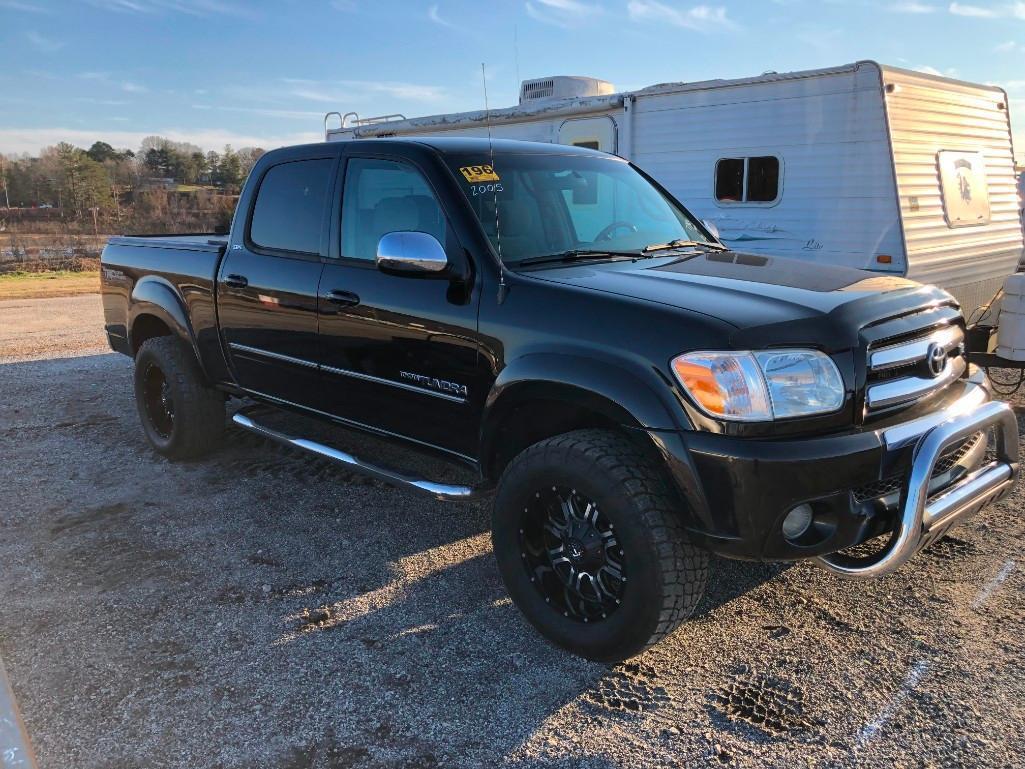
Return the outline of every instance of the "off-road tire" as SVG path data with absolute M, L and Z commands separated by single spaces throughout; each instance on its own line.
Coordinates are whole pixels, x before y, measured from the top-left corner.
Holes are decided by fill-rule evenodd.
M 492 539 L 498 566 L 512 600 L 540 633 L 555 644 L 590 660 L 617 661 L 636 655 L 666 637 L 694 612 L 706 588 L 709 554 L 691 543 L 684 529 L 681 502 L 671 489 L 657 460 L 630 438 L 610 430 L 586 429 L 557 436 L 532 445 L 512 460 L 499 481 L 492 517 Z M 622 586 L 621 602 L 606 618 L 586 623 L 569 617 L 546 601 L 524 560 L 521 521 L 537 492 L 555 486 L 580 489 L 613 525 L 622 548 L 627 579 Z
M 150 339 L 143 344 L 135 358 L 134 387 L 137 407 L 146 437 L 157 452 L 173 460 L 191 459 L 201 456 L 215 449 L 223 438 L 225 417 L 225 399 L 222 393 L 206 385 L 193 351 L 176 337 L 164 336 Z M 168 429 L 161 431 L 147 406 L 146 397 L 147 377 L 154 377 L 162 375 L 167 385 L 167 390 L 173 405 L 173 415 Z

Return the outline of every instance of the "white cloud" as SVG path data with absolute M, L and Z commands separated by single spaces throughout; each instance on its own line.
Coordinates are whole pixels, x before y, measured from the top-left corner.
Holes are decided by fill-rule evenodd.
M 995 46 L 994 49 L 997 52 L 1006 53 L 1015 51 L 1019 46 L 1015 41 L 1006 41 Z
M 438 5 L 434 4 L 429 7 L 427 13 L 429 20 L 443 27 L 454 29 L 457 27 L 456 26 L 441 16 Z
M 0 7 L 5 9 L 33 13 L 46 14 L 53 13 L 50 9 L 31 3 L 18 0 L 0 0 Z
M 952 2 L 949 7 L 949 12 L 955 15 L 978 18 L 995 18 L 1002 14 L 997 9 L 960 3 L 956 2 Z
M 132 81 L 115 79 L 108 72 L 89 71 L 78 73 L 78 78 L 95 82 L 109 88 L 116 88 L 127 93 L 132 93 L 136 94 L 147 93 L 149 90 L 146 86 Z
M 525 9 L 528 16 L 539 22 L 565 28 L 571 27 L 603 13 L 604 9 L 600 5 L 586 3 L 579 0 L 529 0 L 525 4 Z
M 206 129 L 154 128 L 144 131 L 109 130 L 104 128 L 82 129 L 49 127 L 45 128 L 0 128 L 0 154 L 16 154 L 20 153 L 37 154 L 40 149 L 65 141 L 80 147 L 89 147 L 94 142 L 100 140 L 105 141 L 117 147 L 136 149 L 147 136 L 159 135 L 174 141 L 196 144 L 206 150 L 221 150 L 227 143 L 237 148 L 258 146 L 267 149 L 288 145 L 323 141 L 323 135 L 318 131 L 260 135 L 236 133 L 219 129 Z
M 320 111 L 296 110 L 265 108 L 201 104 L 192 104 L 193 109 L 208 111 L 219 111 L 252 114 L 266 117 L 300 119 L 307 121 L 316 121 L 324 118 L 324 113 Z
M 918 14 L 927 14 L 935 12 L 938 6 L 922 3 L 915 0 L 907 0 L 903 2 L 898 2 L 891 7 L 890 10 L 897 13 Z
M 391 81 L 371 81 L 351 80 L 321 81 L 283 78 L 279 81 L 285 86 L 286 93 L 282 96 L 289 96 L 320 103 L 339 105 L 374 94 L 387 96 L 396 99 L 421 102 L 434 102 L 442 100 L 448 96 L 447 90 L 440 86 Z
M 73 100 L 77 102 L 105 106 L 122 106 L 129 103 L 123 100 L 105 99 L 89 97 L 77 97 Z
M 48 38 L 34 31 L 30 31 L 25 34 L 28 42 L 37 50 L 43 53 L 53 53 L 61 49 L 65 46 L 65 42 Z
M 252 11 L 249 7 L 219 0 L 89 0 L 90 4 L 101 9 L 114 12 L 137 14 L 161 14 L 170 12 L 202 17 L 217 15 L 246 16 L 252 15 Z
M 728 17 L 726 8 L 721 6 L 697 5 L 685 10 L 667 5 L 656 0 L 631 0 L 628 4 L 628 13 L 631 19 L 638 22 L 650 22 L 668 24 L 673 26 L 705 32 L 709 31 L 737 29 L 737 25 Z
M 952 78 L 957 76 L 958 71 L 954 68 L 949 68 L 943 71 L 928 65 L 921 65 L 913 67 L 914 71 L 935 76 Z

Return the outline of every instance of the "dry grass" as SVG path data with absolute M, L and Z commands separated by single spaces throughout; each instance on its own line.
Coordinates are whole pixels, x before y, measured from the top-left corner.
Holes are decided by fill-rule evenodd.
M 78 272 L 59 271 L 57 272 L 35 273 L 18 272 L 0 275 L 0 300 L 69 296 L 99 292 L 100 288 L 99 271 Z

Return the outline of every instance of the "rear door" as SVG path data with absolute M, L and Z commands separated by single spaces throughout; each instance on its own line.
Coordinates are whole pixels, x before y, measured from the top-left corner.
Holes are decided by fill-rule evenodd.
M 338 258 L 329 261 L 322 276 L 319 295 L 323 409 L 334 415 L 465 456 L 476 455 L 479 419 L 487 387 L 478 356 L 477 331 L 478 287 L 457 285 L 447 277 L 410 277 L 385 274 L 377 269 L 375 259 L 379 237 L 392 231 L 421 231 L 434 235 L 444 246 L 452 262 L 469 258 L 455 236 L 433 184 L 417 165 L 400 157 L 364 155 L 353 149 L 344 170 Z
M 319 383 L 317 368 L 318 338 L 317 293 L 325 255 L 329 214 L 337 166 L 337 157 L 315 156 L 286 159 L 265 169 L 245 212 L 241 206 L 236 216 L 246 217 L 233 227 L 232 236 L 218 276 L 218 314 L 223 341 L 238 384 L 250 391 L 300 405 L 310 405 Z

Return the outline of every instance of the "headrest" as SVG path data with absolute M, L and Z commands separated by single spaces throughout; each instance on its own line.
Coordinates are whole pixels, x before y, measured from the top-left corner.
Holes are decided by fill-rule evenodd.
M 382 234 L 395 231 L 419 230 L 419 212 L 414 196 L 401 196 L 384 198 L 378 202 L 373 211 L 373 229 Z

